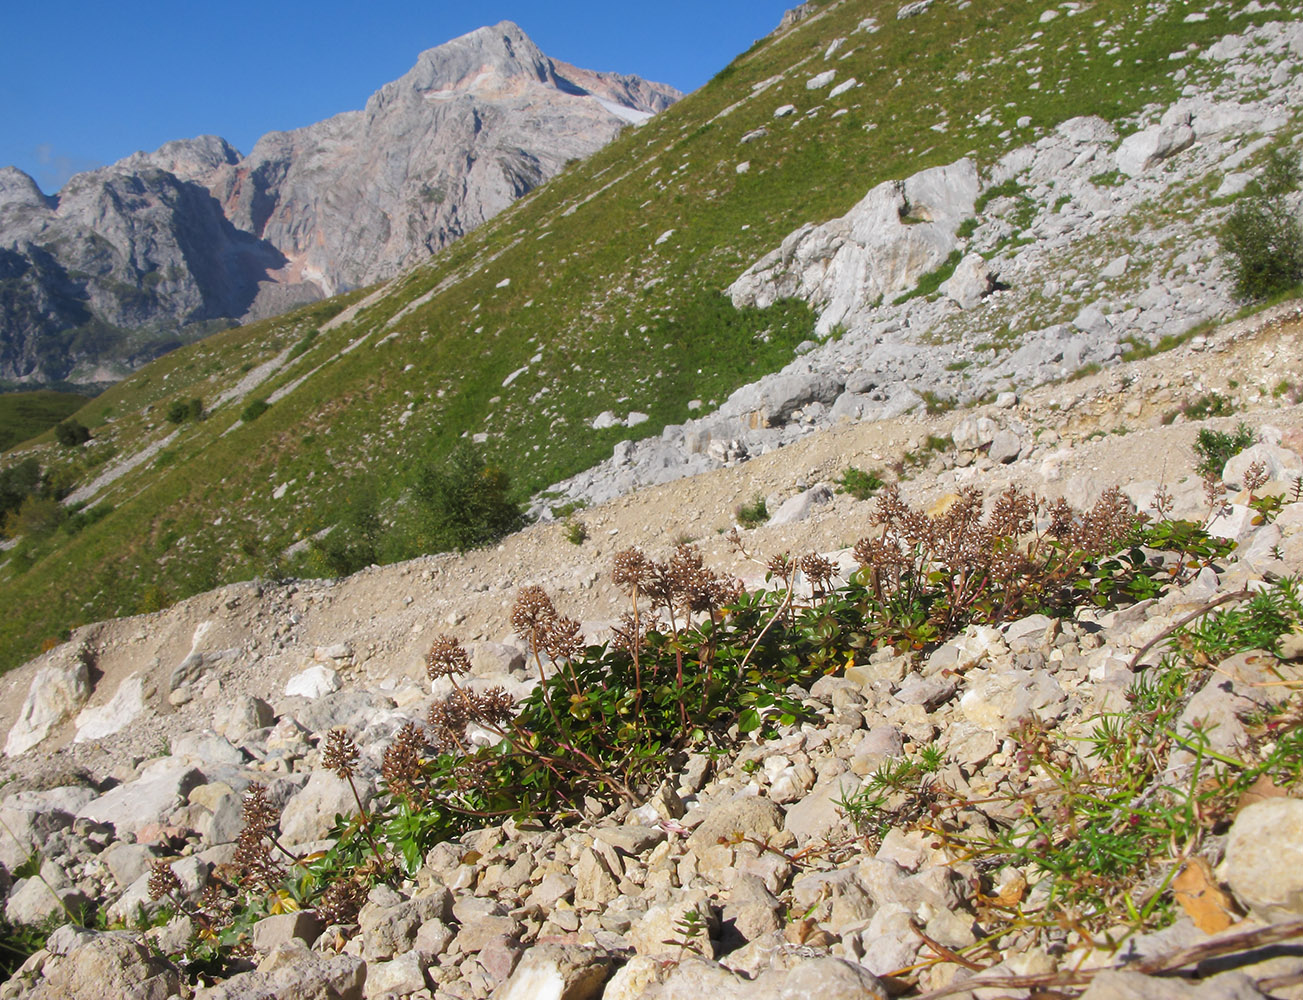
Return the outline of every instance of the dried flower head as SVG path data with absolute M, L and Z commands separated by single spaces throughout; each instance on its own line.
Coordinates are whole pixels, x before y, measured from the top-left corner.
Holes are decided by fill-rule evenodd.
M 355 919 L 361 907 L 366 902 L 368 887 L 364 882 L 355 878 L 349 878 L 332 883 L 323 894 L 317 908 L 317 914 L 325 926 L 351 924 Z
M 649 562 L 640 549 L 630 548 L 616 554 L 613 561 L 612 580 L 617 586 L 632 595 L 640 591 L 649 570 Z
M 237 839 L 234 863 L 240 879 L 256 889 L 269 891 L 283 881 L 286 871 L 272 858 L 269 840 L 279 819 L 278 812 L 266 798 L 266 787 L 255 784 L 250 786 L 244 801 L 242 816 L 244 825 Z
M 434 640 L 426 657 L 426 672 L 431 681 L 444 677 L 458 676 L 468 673 L 471 666 L 468 653 L 457 638 L 447 635 L 440 635 Z
M 789 552 L 783 552 L 770 557 L 766 567 L 768 574 L 773 578 L 789 581 L 795 570 L 795 564 Z
M 336 727 L 328 733 L 326 747 L 322 754 L 322 765 L 342 778 L 351 778 L 360 755 L 358 746 L 348 735 L 344 727 Z
M 647 635 L 654 632 L 663 633 L 666 625 L 657 613 L 643 613 L 635 617 L 631 612 L 624 612 L 618 624 L 612 626 L 612 647 L 631 655 L 640 654 L 645 646 Z
M 381 773 L 390 792 L 402 795 L 409 794 L 421 779 L 426 741 L 415 724 L 409 723 L 401 729 L 383 755 Z
M 465 697 L 456 696 L 432 704 L 428 712 L 427 721 L 430 730 L 428 738 L 428 742 L 436 754 L 454 753 L 464 750 L 466 741 L 466 728 L 470 721 L 470 707 Z
M 260 837 L 273 831 L 279 821 L 279 811 L 268 799 L 266 786 L 254 783 L 248 787 L 242 805 L 242 820 L 245 828 L 256 831 Z
M 166 862 L 160 860 L 152 863 L 148 886 L 149 897 L 153 900 L 158 900 L 179 894 L 183 888 L 181 881 Z
M 524 641 L 532 642 L 556 620 L 558 614 L 542 586 L 530 585 L 519 590 L 511 615 L 511 622 L 517 636 Z
M 1169 517 L 1174 507 L 1174 497 L 1165 485 L 1160 485 L 1156 491 L 1149 508 L 1154 511 L 1158 518 L 1165 520 Z
M 568 618 L 554 618 L 538 635 L 538 644 L 547 655 L 554 661 L 565 659 L 572 660 L 580 658 L 584 653 L 586 646 L 580 621 Z
M 1210 514 L 1214 516 L 1224 514 L 1228 508 L 1226 501 L 1227 488 L 1218 476 L 1206 476 L 1203 480 L 1203 487 Z
M 801 557 L 799 565 L 801 570 L 816 590 L 822 592 L 827 590 L 830 586 L 835 572 L 835 568 L 832 562 L 826 558 L 816 553 L 807 553 Z
M 1092 508 L 1083 515 L 1073 541 L 1075 547 L 1091 554 L 1101 554 L 1115 550 L 1136 528 L 1143 519 L 1133 511 L 1129 500 L 1119 487 L 1114 486 L 1106 489 Z
M 1270 480 L 1266 465 L 1261 461 L 1254 461 L 1248 468 L 1244 475 L 1244 487 L 1251 495 L 1264 486 Z
M 495 686 L 484 691 L 468 693 L 469 711 L 470 718 L 475 722 L 497 730 L 511 721 L 515 714 L 515 700 L 502 686 Z

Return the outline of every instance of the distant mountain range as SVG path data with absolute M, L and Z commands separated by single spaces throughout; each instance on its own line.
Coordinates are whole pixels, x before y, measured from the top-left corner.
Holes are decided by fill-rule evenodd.
M 13 167 L 0 168 L 0 380 L 22 384 L 111 382 L 167 350 L 238 321 L 269 317 L 303 303 L 384 279 L 467 233 L 563 169 L 601 148 L 632 122 L 637 125 L 682 96 L 676 89 L 630 76 L 587 71 L 547 58 L 517 25 L 503 21 L 424 52 L 406 75 L 375 92 L 361 111 L 349 111 L 299 130 L 266 134 L 245 157 L 219 136 L 180 140 L 72 178 L 57 195 L 46 196 L 31 177 Z

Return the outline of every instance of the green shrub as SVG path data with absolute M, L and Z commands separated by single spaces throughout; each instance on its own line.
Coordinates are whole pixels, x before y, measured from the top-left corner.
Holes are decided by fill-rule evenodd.
M 241 863 L 223 886 L 231 905 L 213 909 L 214 938 L 228 949 L 271 904 L 291 899 L 298 908 L 315 907 L 332 922 L 352 923 L 373 881 L 415 874 L 431 847 L 495 817 L 554 822 L 586 800 L 642 802 L 687 753 L 725 751 L 747 733 L 770 740 L 811 716 L 793 685 L 803 687 L 890 644 L 901 652 L 953 637 L 971 623 L 997 624 L 1037 612 L 1068 616 L 1080 605 L 1111 606 L 1184 584 L 1204 563 L 1193 558 L 1176 572 L 1148 561 L 1139 547 L 1156 545 L 1119 490 L 1111 490 L 1085 515 L 1010 488 L 985 516 L 982 491 L 969 488 L 948 511 L 933 518 L 907 507 L 895 491 L 884 492 L 874 517 L 879 530 L 854 548 L 861 567 L 844 586 L 835 586 L 836 566 L 816 554 L 774 557 L 768 564 L 774 590 L 750 592 L 706 567 L 698 550 L 683 544 L 662 564 L 631 548 L 616 555 L 611 578 L 631 602 L 608 644 L 586 645 L 579 622 L 561 616 L 542 587 L 521 588 L 509 618 L 542 681 L 519 703 L 504 690 L 474 691 L 458 682 L 470 670 L 470 655 L 453 636 L 436 636 L 425 659 L 428 677 L 453 681 L 453 693 L 430 707 L 424 731 L 411 723 L 384 749 L 381 793 L 354 817 L 337 816 L 330 849 L 289 865 L 274 849 L 276 811 L 256 784 L 246 801 Z M 944 773 L 941 751 L 923 746 L 914 760 L 897 762 L 866 785 L 870 792 L 916 792 Z M 361 750 L 343 728 L 328 735 L 320 762 L 349 782 Z M 1262 642 L 1289 629 L 1299 613 L 1296 601 L 1262 616 Z M 890 804 L 885 797 L 852 803 L 858 823 Z M 471 722 L 497 736 L 492 747 L 469 741 Z M 799 573 L 812 585 L 804 598 L 792 588 Z M 1208 542 L 1198 526 L 1191 526 L 1193 548 Z M 1050 838 L 1070 852 L 1072 836 Z M 961 795 L 932 800 L 948 809 Z M 1136 753 L 1148 760 L 1151 738 Z
M 248 423 L 258 418 L 270 408 L 270 404 L 264 399 L 256 399 L 248 403 L 241 414 L 241 421 Z
M 329 574 L 336 577 L 348 576 L 380 561 L 379 551 L 385 536 L 384 526 L 380 517 L 378 498 L 370 482 L 350 482 L 347 494 L 347 506 L 341 522 L 323 538 L 314 538 L 310 545 L 313 555 Z
M 421 545 L 428 551 L 464 550 L 489 544 L 523 526 L 525 519 L 521 505 L 511 496 L 509 476 L 502 470 L 489 464 L 475 446 L 462 442 L 442 467 L 426 467 L 418 473 L 412 491 L 419 509 L 418 517 Z
M 188 401 L 177 400 L 170 404 L 165 415 L 169 423 L 179 424 L 189 420 L 199 420 L 203 414 L 203 404 L 201 399 L 193 398 Z
M 1242 299 L 1262 299 L 1293 290 L 1303 281 L 1303 230 L 1288 201 L 1288 195 L 1299 187 L 1300 175 L 1297 155 L 1287 150 L 1277 150 L 1272 154 L 1261 178 L 1250 187 L 1248 194 L 1235 205 L 1222 229 L 1220 241 L 1235 283 L 1236 295 Z
M 55 428 L 55 437 L 59 444 L 65 447 L 77 447 L 90 440 L 91 436 L 89 429 L 75 419 L 69 419 L 58 424 Z
M 866 500 L 885 485 L 885 482 L 877 471 L 866 471 L 849 465 L 842 473 L 839 479 L 835 480 L 839 493 L 847 493 L 858 500 Z
M 580 545 L 588 538 L 588 533 L 586 527 L 581 520 L 571 518 L 566 521 L 564 527 L 564 533 L 566 538 L 571 544 Z
M 741 504 L 735 510 L 736 519 L 743 528 L 754 528 L 768 521 L 770 517 L 766 502 L 762 496 L 756 495 L 750 502 Z
M 27 497 L 18 509 L 8 514 L 5 520 L 4 531 L 7 537 L 23 536 L 35 538 L 42 538 L 54 532 L 65 518 L 67 512 L 59 502 L 52 497 L 33 494 Z
M 1199 460 L 1196 469 L 1203 477 L 1219 478 L 1227 462 L 1230 458 L 1254 444 L 1256 439 L 1256 433 L 1242 421 L 1233 432 L 1223 432 L 1205 428 L 1199 431 L 1194 448 Z
M 932 390 L 922 390 L 920 395 L 924 402 L 926 413 L 930 415 L 939 415 L 955 409 L 958 404 L 954 397 L 944 396 Z
M 18 510 L 26 499 L 40 490 L 42 484 L 41 467 L 35 458 L 30 457 L 15 465 L 0 471 L 0 526 L 4 523 L 7 515 Z

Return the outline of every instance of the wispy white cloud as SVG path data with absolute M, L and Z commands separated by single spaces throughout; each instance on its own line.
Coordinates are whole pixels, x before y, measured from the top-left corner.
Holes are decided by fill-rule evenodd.
M 101 162 L 83 157 L 72 156 L 58 152 L 51 143 L 42 143 L 35 147 L 33 154 L 39 166 L 36 172 L 36 178 L 42 189 L 48 192 L 56 192 L 75 174 L 94 169 L 102 165 Z

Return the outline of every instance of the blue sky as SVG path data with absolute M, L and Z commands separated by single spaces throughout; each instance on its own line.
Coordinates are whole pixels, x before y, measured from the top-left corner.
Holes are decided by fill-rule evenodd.
M 652 4 L 613 3 L 608 0 L 503 0 L 490 3 L 451 3 L 446 0 L 371 0 L 366 4 L 324 0 L 313 3 L 239 0 L 219 4 L 145 0 L 116 4 L 95 0 L 52 0 L 36 5 L 17 0 L 0 13 L 0 166 L 14 165 L 33 175 L 47 193 L 55 191 L 72 173 L 114 161 L 141 149 L 151 150 L 170 140 L 208 133 L 221 135 L 246 154 L 264 132 L 303 126 L 341 111 L 360 108 L 377 87 L 404 74 L 421 51 L 485 24 L 514 19 L 549 56 L 591 69 L 632 73 L 692 91 L 778 23 L 784 10 L 798 0 L 665 0 Z

